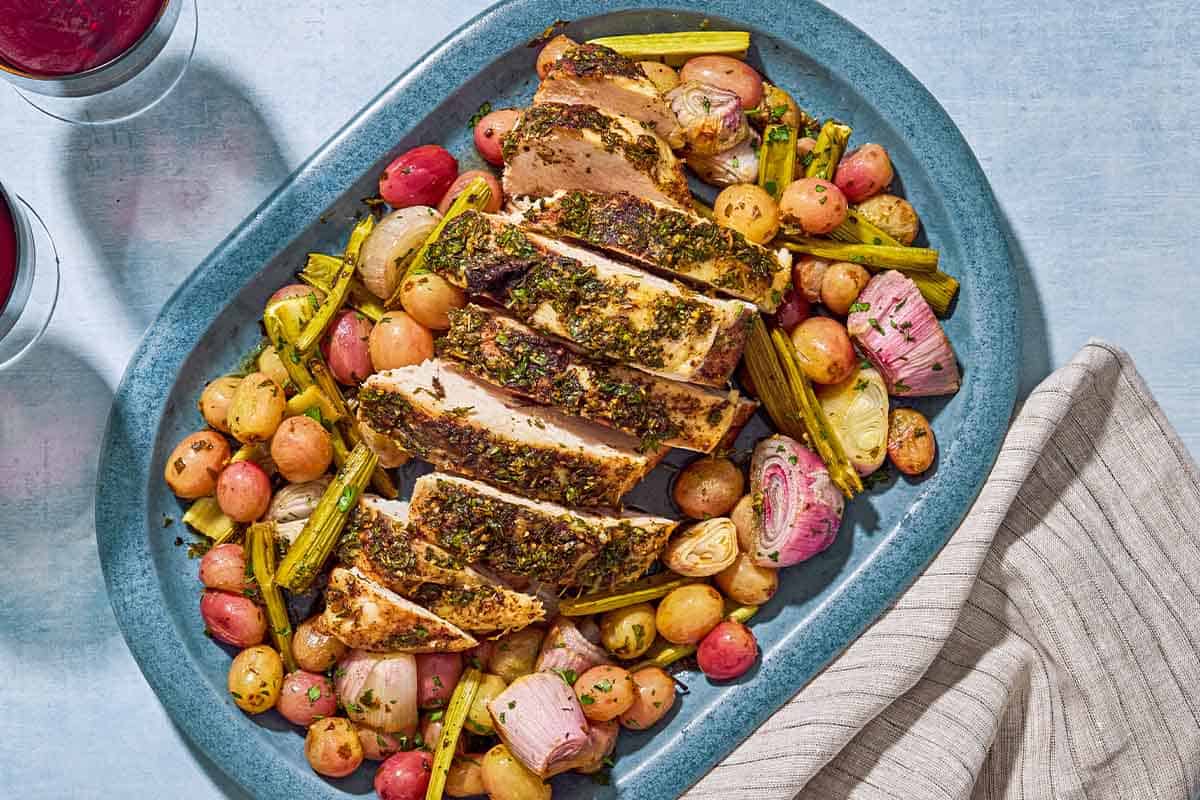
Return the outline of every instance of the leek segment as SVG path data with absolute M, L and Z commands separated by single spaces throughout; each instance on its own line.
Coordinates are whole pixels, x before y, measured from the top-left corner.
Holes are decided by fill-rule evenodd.
M 670 572 L 663 572 L 615 590 L 587 595 L 581 598 L 564 600 L 559 605 L 559 613 L 567 617 L 589 615 L 609 611 L 658 599 L 665 596 L 675 589 L 687 584 L 696 582 L 697 578 L 689 578 Z
M 672 66 L 680 66 L 692 57 L 703 55 L 723 55 L 744 58 L 750 46 L 750 33 L 743 31 L 690 31 L 686 32 L 622 35 L 592 39 L 588 43 L 607 47 L 632 60 L 653 60 L 662 61 Z
M 400 294 L 407 279 L 413 275 L 419 275 L 426 271 L 425 263 L 429 247 L 438 239 L 449 222 L 469 210 L 483 211 L 491 198 L 491 190 L 486 180 L 481 177 L 471 181 L 455 199 L 448 209 L 446 213 L 434 228 L 425 242 L 413 257 L 404 276 L 398 284 L 394 293 L 385 303 L 385 307 L 391 309 L 400 307 Z
M 292 628 L 282 593 L 275 581 L 275 556 L 274 543 L 277 535 L 275 522 L 255 523 L 247 530 L 245 548 L 252 572 L 261 596 L 265 602 L 272 639 L 284 663 L 286 674 L 299 669 L 292 650 Z
M 454 690 L 444 716 L 441 736 L 436 744 L 429 782 L 425 796 L 426 800 L 442 800 L 447 777 L 455 755 L 463 727 L 481 684 L 482 671 L 473 667 L 465 670 Z

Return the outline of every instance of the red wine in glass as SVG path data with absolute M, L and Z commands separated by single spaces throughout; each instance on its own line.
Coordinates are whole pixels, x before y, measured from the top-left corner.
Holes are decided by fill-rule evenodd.
M 31 75 L 43 77 L 72 75 L 88 71 L 108 63 L 135 45 L 154 23 L 163 9 L 166 0 L 0 0 L 0 58 L 12 68 Z
M 4 197 L 0 195 L 0 312 L 4 309 L 12 293 L 16 278 L 17 258 L 17 236 L 15 222 L 13 214 Z

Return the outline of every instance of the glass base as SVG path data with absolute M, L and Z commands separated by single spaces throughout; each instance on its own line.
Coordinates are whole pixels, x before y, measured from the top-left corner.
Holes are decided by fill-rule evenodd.
M 23 215 L 28 224 L 30 240 L 27 244 L 30 257 L 23 262 L 21 268 L 32 270 L 28 294 L 11 327 L 0 339 L 0 371 L 12 365 L 38 342 L 49 324 L 57 302 L 59 291 L 59 258 L 52 239 L 44 223 L 31 206 L 22 199 L 9 194 L 18 207 L 13 210 L 15 215 Z
M 33 107 L 53 118 L 80 125 L 101 125 L 119 122 L 141 114 L 161 101 L 181 80 L 193 57 L 198 37 L 198 17 L 197 0 L 180 0 L 181 4 L 177 23 L 169 38 L 157 56 L 135 76 L 115 87 L 89 96 L 75 97 L 50 96 L 32 91 L 27 88 L 16 87 L 17 93 Z

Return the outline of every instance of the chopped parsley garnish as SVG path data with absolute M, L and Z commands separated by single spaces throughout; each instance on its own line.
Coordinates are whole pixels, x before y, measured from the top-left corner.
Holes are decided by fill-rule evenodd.
M 469 120 L 469 127 L 473 129 L 477 126 L 480 121 L 492 111 L 492 106 L 490 102 L 485 102 L 479 106 L 479 107 L 475 113 Z
M 849 313 L 866 312 L 870 310 L 871 306 L 869 303 L 855 302 L 848 309 Z

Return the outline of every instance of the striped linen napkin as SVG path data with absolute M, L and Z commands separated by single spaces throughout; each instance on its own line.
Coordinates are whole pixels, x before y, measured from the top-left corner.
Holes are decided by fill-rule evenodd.
M 685 796 L 689 799 L 818 800 L 1048 798 L 1183 800 L 1200 786 L 1200 492 L 1197 469 L 1123 350 L 1095 340 L 1031 394 L 1015 420 L 988 482 L 959 530 L 908 591 L 854 643 Z

